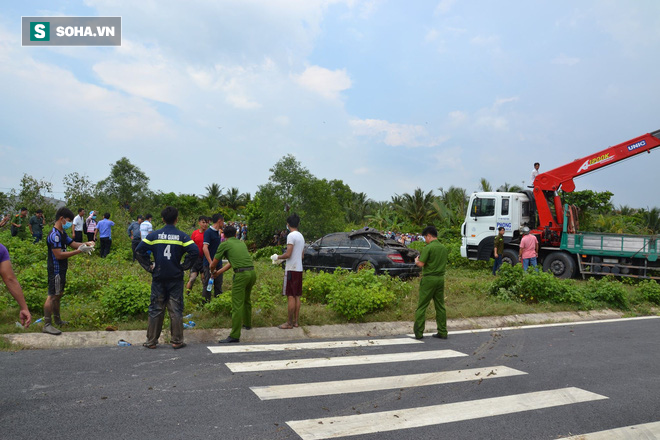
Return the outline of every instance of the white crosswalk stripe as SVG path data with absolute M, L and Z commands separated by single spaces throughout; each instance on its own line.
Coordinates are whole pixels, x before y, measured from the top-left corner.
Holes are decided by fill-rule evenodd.
M 625 427 L 591 433 L 562 438 L 565 440 L 647 440 L 660 439 L 660 421 L 645 424 L 641 424 Z
M 358 356 L 351 356 L 320 358 L 294 359 L 271 361 L 244 362 L 228 363 L 224 364 L 233 372 L 249 372 L 269 370 L 278 370 L 312 368 L 331 367 L 355 365 L 395 362 L 406 362 L 467 356 L 469 355 L 452 350 L 433 350 L 413 353 L 401 353 Z
M 423 341 L 417 340 L 410 338 L 396 338 L 392 339 L 356 340 L 333 341 L 311 342 L 276 344 L 256 344 L 252 345 L 230 344 L 223 346 L 209 346 L 208 349 L 215 354 L 257 352 L 284 351 L 290 351 L 320 349 L 346 348 L 361 347 L 368 347 L 419 344 L 423 344 Z
M 508 377 L 528 374 L 518 370 L 503 366 L 492 367 L 430 373 L 348 380 L 295 384 L 274 386 L 250 387 L 261 400 L 293 398 L 365 392 L 382 390 L 408 388 L 487 379 Z
M 303 440 L 326 439 L 383 432 L 410 428 L 421 427 L 466 420 L 514 413 L 604 399 L 608 397 L 571 387 L 561 389 L 529 393 L 431 406 L 338 417 L 333 417 L 286 422 Z

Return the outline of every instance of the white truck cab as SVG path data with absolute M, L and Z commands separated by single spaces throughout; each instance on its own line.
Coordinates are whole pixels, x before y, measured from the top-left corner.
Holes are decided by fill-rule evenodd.
M 500 226 L 505 227 L 504 241 L 507 243 L 519 241 L 521 227 L 530 225 L 530 220 L 534 218 L 530 201 L 531 197 L 523 192 L 476 192 L 471 195 L 465 220 L 462 226 L 462 235 L 461 256 L 473 260 L 487 260 L 491 258 L 493 249 L 493 240 Z M 505 261 L 515 264 L 517 260 L 517 252 L 508 248 L 503 255 Z

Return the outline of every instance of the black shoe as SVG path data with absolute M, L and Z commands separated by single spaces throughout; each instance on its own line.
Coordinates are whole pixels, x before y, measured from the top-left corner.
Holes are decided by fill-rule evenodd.
M 423 335 L 419 336 L 415 336 L 415 339 L 419 340 L 423 339 Z
M 246 330 L 250 330 L 253 328 L 250 326 L 243 325 L 242 328 Z
M 237 343 L 241 341 L 239 339 L 228 336 L 226 339 L 220 340 L 219 339 L 218 343 Z
M 446 335 L 441 335 L 437 333 L 432 335 L 434 338 L 443 339 L 448 339 L 448 336 Z

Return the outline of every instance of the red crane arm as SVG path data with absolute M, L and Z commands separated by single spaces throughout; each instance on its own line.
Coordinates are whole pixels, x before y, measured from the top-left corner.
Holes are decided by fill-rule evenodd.
M 621 161 L 641 153 L 647 152 L 660 146 L 660 129 L 608 148 L 536 176 L 534 183 L 534 194 L 539 220 L 539 228 L 533 232 L 540 235 L 543 243 L 549 243 L 553 245 L 559 245 L 559 234 L 561 234 L 563 219 L 563 210 L 560 197 L 556 193 L 560 188 L 567 193 L 575 190 L 574 178 L 597 170 Z M 552 211 L 549 199 L 554 199 L 554 215 Z
M 546 191 L 557 191 L 561 188 L 564 192 L 571 192 L 575 190 L 574 178 L 591 172 L 644 152 L 649 152 L 660 145 L 660 129 L 652 133 L 649 133 L 608 148 L 594 154 L 590 155 L 536 176 L 534 183 L 534 190 L 538 189 Z

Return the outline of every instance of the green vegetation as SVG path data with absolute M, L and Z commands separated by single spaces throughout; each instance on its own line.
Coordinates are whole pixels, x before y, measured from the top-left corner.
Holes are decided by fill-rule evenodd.
M 221 212 L 228 221 L 236 220 L 249 223 L 248 244 L 256 261 L 258 280 L 252 294 L 254 326 L 274 326 L 286 319 L 286 298 L 281 295 L 283 267 L 272 265 L 268 257 L 273 253 L 282 253 L 282 245 L 271 246 L 273 235 L 283 228 L 288 212 L 296 212 L 302 217 L 301 230 L 309 242 L 327 233 L 369 226 L 382 230 L 416 233 L 429 223 L 438 226 L 440 240 L 450 249 L 445 291 L 448 317 L 455 318 L 586 309 L 609 307 L 627 311 L 631 314 L 647 314 L 660 303 L 660 285 L 653 281 L 597 279 L 581 280 L 558 280 L 545 273 L 523 273 L 520 267 L 505 266 L 495 279 L 490 274 L 490 262 L 472 262 L 460 256 L 460 226 L 467 210 L 468 191 L 457 187 L 426 192 L 419 187 L 410 194 L 394 195 L 390 201 L 375 202 L 364 193 L 357 193 L 341 181 L 316 178 L 292 156 L 284 156 L 272 167 L 269 181 L 261 186 L 253 198 L 233 187 L 226 190 L 217 183 L 208 184 L 203 195 L 152 192 L 148 187 L 149 177 L 124 157 L 111 166 L 110 176 L 96 183 L 86 176 L 73 173 L 64 178 L 66 204 L 75 211 L 80 207 L 102 213 L 109 212 L 114 223 L 112 251 L 107 259 L 82 255 L 70 259 L 66 291 L 62 303 L 63 318 L 71 322 L 68 330 L 101 330 L 111 326 L 126 330 L 146 328 L 151 278 L 137 263 L 133 263 L 129 239 L 124 229 L 138 214 L 153 213 L 155 230 L 163 225 L 158 214 L 165 205 L 174 205 L 180 210 L 179 228 L 191 233 L 199 215 Z M 357 274 L 338 271 L 334 273 L 305 273 L 301 322 L 305 325 L 337 324 L 346 322 L 411 321 L 416 307 L 419 279 L 402 281 L 364 271 Z M 660 209 L 612 208 L 610 192 L 579 191 L 562 196 L 582 209 L 580 229 L 609 232 L 656 233 L 660 230 Z M 7 246 L 34 320 L 40 318 L 47 290 L 46 247 L 43 241 L 37 245 L 11 237 L 6 226 L 0 232 L 0 242 Z M 203 301 L 199 282 L 185 299 L 185 314 L 192 313 L 198 328 L 225 328 L 230 326 L 230 306 L 231 276 L 225 276 L 224 294 L 207 304 Z M 44 209 L 48 233 L 56 208 L 44 194 L 51 192 L 52 184 L 25 175 L 18 190 L 0 194 L 0 209 L 9 210 L 26 205 L 32 214 L 37 208 Z M 40 324 L 23 331 L 14 325 L 19 311 L 4 285 L 0 282 L 0 333 L 41 330 Z M 504 182 L 497 191 L 516 191 L 521 189 Z M 483 179 L 480 183 L 482 190 L 496 187 Z M 413 241 L 411 247 L 419 249 L 425 244 Z

